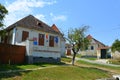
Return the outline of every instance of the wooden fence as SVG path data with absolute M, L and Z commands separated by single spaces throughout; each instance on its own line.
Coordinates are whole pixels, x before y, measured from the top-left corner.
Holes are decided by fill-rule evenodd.
M 0 42 L 0 64 L 21 64 L 25 62 L 25 56 L 26 50 L 25 46 L 21 46 L 6 44 L 1 44 Z

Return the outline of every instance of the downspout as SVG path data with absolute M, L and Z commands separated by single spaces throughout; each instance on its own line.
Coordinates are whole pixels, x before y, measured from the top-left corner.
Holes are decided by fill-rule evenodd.
M 12 42 L 13 45 L 15 45 L 16 39 L 16 29 L 17 31 L 16 26 L 13 30 Z

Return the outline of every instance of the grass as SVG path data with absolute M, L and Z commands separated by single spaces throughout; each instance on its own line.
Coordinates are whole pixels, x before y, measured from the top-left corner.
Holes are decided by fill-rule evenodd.
M 76 57 L 81 58 L 81 54 L 76 54 Z
M 120 73 L 120 67 L 114 67 L 114 66 L 107 66 L 108 65 L 96 64 L 96 63 L 90 63 L 90 62 L 82 61 L 82 60 L 80 60 L 76 62 L 75 65 L 84 66 L 84 67 L 92 67 L 93 68 L 103 69 L 103 70 L 106 70 L 114 73 Z M 73 59 L 70 58 L 63 59 L 63 61 L 68 61 L 68 62 Z M 90 61 L 92 58 L 90 58 Z M 93 60 L 95 59 L 93 58 Z M 66 59 L 68 59 L 66 60 Z
M 118 59 L 114 60 L 116 59 L 110 59 L 109 62 L 113 64 L 120 65 L 120 60 L 116 60 Z
M 41 67 L 45 69 L 34 70 L 21 72 L 4 73 L 0 73 L 0 80 L 93 80 L 101 78 L 109 78 L 113 76 L 111 74 L 110 71 L 114 71 L 118 73 L 120 73 L 120 67 L 115 67 L 103 65 L 99 64 L 91 63 L 83 61 L 82 62 L 81 60 L 76 62 L 77 66 L 73 66 L 61 65 L 64 63 L 52 64 L 42 63 L 27 65 L 10 65 L 4 66 L 6 65 L 0 65 L 0 71 L 5 70 L 12 70 L 10 69 L 14 70 L 25 69 L 30 69 L 39 68 Z M 72 59 L 70 58 L 62 58 L 61 60 L 64 62 L 71 62 Z M 51 67 L 49 66 L 56 66 L 55 68 Z M 49 67 L 50 68 L 45 68 L 45 67 Z
M 17 65 L 0 65 L 0 71 L 4 71 L 15 70 L 19 70 L 32 69 L 36 68 L 45 67 L 56 65 L 62 65 L 64 63 L 34 63 L 36 64 L 31 64 Z
M 62 63 L 63 62 L 67 62 L 69 63 L 73 60 L 71 58 L 65 57 L 63 58 L 61 58 Z
M 99 64 L 87 62 L 85 61 L 80 60 L 78 61 L 77 62 L 78 65 L 82 65 L 86 66 L 91 67 L 102 69 L 115 72 L 116 73 L 120 73 L 120 67 L 111 66 Z
M 4 74 L 0 74 L 0 80 L 94 80 L 98 78 L 102 78 L 111 77 L 111 75 L 107 72 L 99 69 L 93 68 L 89 68 L 74 66 L 58 66 L 60 67 L 48 68 L 35 71 L 25 72 L 18 73 Z
M 97 60 L 97 58 L 86 58 L 84 59 L 93 60 Z

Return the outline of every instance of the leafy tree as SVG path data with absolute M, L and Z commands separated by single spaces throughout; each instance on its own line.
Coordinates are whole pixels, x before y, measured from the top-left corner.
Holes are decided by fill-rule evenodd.
M 116 39 L 112 45 L 111 50 L 113 51 L 111 52 L 119 51 L 120 53 L 120 40 Z
M 81 51 L 86 49 L 87 48 L 89 44 L 89 40 L 86 38 L 85 33 L 88 29 L 90 27 L 88 26 L 81 26 L 83 27 L 72 29 L 73 30 L 69 30 L 68 35 L 68 39 L 70 43 L 71 44 L 72 44 L 73 57 L 72 61 L 72 65 L 74 65 L 75 57 L 79 50 L 81 50 Z
M 1 4 L 0 5 L 0 30 L 3 30 L 1 31 L 0 32 L 0 36 L 3 36 L 5 33 L 4 29 L 3 31 L 4 27 L 3 21 L 5 17 L 5 16 L 8 12 L 6 8 Z
M 3 21 L 3 20 L 5 16 L 8 12 L 6 8 L 1 4 L 0 5 L 0 27 L 3 27 L 4 26 Z

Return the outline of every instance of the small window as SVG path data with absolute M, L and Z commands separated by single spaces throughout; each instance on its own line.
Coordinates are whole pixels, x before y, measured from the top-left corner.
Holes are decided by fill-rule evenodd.
M 94 46 L 91 46 L 91 50 L 94 50 Z
M 28 40 L 27 39 L 29 36 L 29 32 L 25 31 L 23 31 L 22 34 L 22 41 Z
M 43 26 L 41 22 L 37 22 L 38 27 L 44 28 L 43 27 Z
M 41 23 L 39 21 L 38 26 L 41 26 Z
M 44 34 L 39 34 L 39 45 L 44 46 Z
M 54 47 L 54 36 L 49 36 L 49 45 L 50 47 Z

